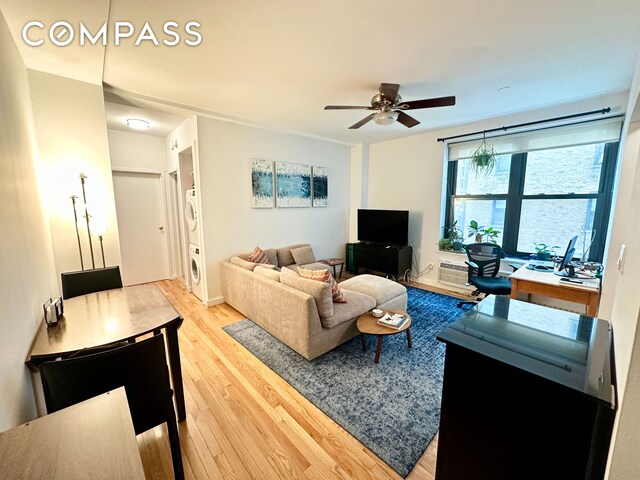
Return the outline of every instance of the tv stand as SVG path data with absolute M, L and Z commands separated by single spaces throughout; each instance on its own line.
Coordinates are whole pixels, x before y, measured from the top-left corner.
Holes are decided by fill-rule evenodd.
M 407 270 L 411 269 L 412 257 L 412 246 L 406 246 L 392 245 L 361 242 L 353 246 L 354 266 L 356 274 L 362 269 L 371 270 L 394 276 L 403 276 Z

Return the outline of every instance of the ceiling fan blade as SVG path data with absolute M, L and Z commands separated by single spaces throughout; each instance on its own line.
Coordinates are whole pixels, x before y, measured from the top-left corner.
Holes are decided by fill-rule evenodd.
M 399 84 L 381 83 L 379 90 L 381 94 L 383 94 L 392 104 L 395 102 L 398 92 L 400 86 Z
M 373 114 L 371 114 L 353 125 L 348 128 L 350 129 L 355 129 L 359 128 L 368 122 L 374 117 L 375 113 Z
M 450 106 L 455 105 L 456 97 L 454 96 L 449 96 L 445 97 L 442 97 L 427 99 L 403 102 L 395 108 L 399 108 L 403 110 L 420 109 L 426 108 L 439 107 Z
M 419 124 L 420 124 L 420 122 L 414 118 L 408 115 L 402 111 L 398 111 L 398 116 L 397 121 L 405 126 L 409 128 L 411 128 Z
M 352 109 L 365 110 L 374 110 L 376 109 L 370 106 L 348 106 L 332 105 L 328 105 L 324 107 L 324 110 L 348 110 Z

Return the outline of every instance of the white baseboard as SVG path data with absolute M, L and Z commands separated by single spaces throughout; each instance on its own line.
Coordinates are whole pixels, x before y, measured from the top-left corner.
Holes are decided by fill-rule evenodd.
M 211 307 L 211 306 L 219 304 L 224 303 L 224 298 L 222 297 L 216 297 L 212 299 L 209 299 L 205 302 L 204 302 L 207 307 Z

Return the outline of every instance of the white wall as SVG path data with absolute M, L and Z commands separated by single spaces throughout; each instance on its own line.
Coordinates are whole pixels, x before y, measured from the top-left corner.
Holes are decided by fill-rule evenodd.
M 43 317 L 42 306 L 49 297 L 58 294 L 54 272 L 48 224 L 43 214 L 35 166 L 37 155 L 27 72 L 0 11 L 0 120 L 0 272 L 0 351 L 2 355 L 2 367 L 0 371 L 0 432 L 32 419 L 37 415 L 29 372 L 24 362 L 39 323 Z
M 636 123 L 629 125 L 629 136 L 625 145 L 624 161 L 636 168 L 627 167 L 627 171 L 635 171 L 634 175 L 621 178 L 620 183 L 632 183 L 629 196 L 617 204 L 614 225 L 618 233 L 612 236 L 617 245 L 612 245 L 605 277 L 608 281 L 612 276 L 616 286 L 613 299 L 611 316 L 616 344 L 616 358 L 618 365 L 619 398 L 618 415 L 609 468 L 609 480 L 625 480 L 631 478 L 640 478 L 640 458 L 637 453 L 640 442 L 640 335 L 638 328 L 640 304 L 640 225 L 637 218 L 637 213 L 640 203 L 640 126 Z M 628 115 L 640 113 L 640 58 L 639 56 L 629 99 Z M 613 260 L 618 255 L 619 245 L 623 243 L 627 246 L 627 250 L 623 273 L 617 270 Z
M 120 253 L 106 124 L 102 87 L 41 72 L 29 70 L 28 75 L 33 108 L 40 162 L 39 172 L 45 179 L 43 194 L 50 223 L 55 265 L 58 278 L 61 272 L 79 270 L 80 263 L 70 195 L 75 194 L 82 200 L 80 172 L 87 174 L 86 185 L 87 200 L 92 221 L 106 223 L 109 231 L 104 238 L 104 251 L 107 265 L 120 265 Z M 91 268 L 88 239 L 83 217 L 79 219 L 85 268 Z M 92 235 L 96 267 L 100 266 L 100 249 L 97 237 Z
M 168 167 L 168 162 L 164 138 L 132 132 L 111 129 L 107 130 L 110 156 L 111 162 L 111 167 L 114 171 L 119 168 L 144 170 L 166 171 Z
M 201 193 L 201 212 L 209 303 L 221 300 L 219 263 L 237 253 L 250 251 L 257 245 L 263 248 L 278 247 L 296 243 L 310 243 L 318 259 L 336 256 L 344 257 L 348 236 L 350 157 L 349 147 L 342 145 L 304 137 L 284 134 L 198 117 L 199 189 Z M 250 158 L 329 167 L 329 193 L 328 206 L 324 208 L 289 208 L 251 209 Z
M 350 155 L 350 201 L 349 224 L 349 242 L 353 243 L 357 242 L 357 209 L 362 208 L 367 208 L 368 194 L 368 174 L 369 148 L 369 144 L 360 144 L 351 148 Z

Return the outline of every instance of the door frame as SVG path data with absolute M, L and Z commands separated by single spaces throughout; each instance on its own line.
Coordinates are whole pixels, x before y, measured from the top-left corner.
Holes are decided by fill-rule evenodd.
M 171 273 L 173 278 L 182 278 L 186 285 L 186 279 L 184 279 L 185 269 L 183 266 L 184 260 L 184 251 L 183 240 L 180 233 L 180 223 L 181 219 L 180 210 L 180 190 L 179 185 L 178 170 L 175 169 L 168 172 L 166 176 L 168 184 L 168 192 L 167 203 L 170 208 L 171 230 L 171 259 L 172 271 Z
M 135 174 L 150 175 L 158 177 L 160 188 L 160 192 L 162 200 L 161 204 L 163 223 L 166 230 L 165 232 L 169 238 L 165 243 L 165 255 L 169 269 L 170 276 L 173 275 L 172 271 L 172 260 L 170 244 L 170 238 L 172 234 L 170 231 L 171 227 L 168 219 L 166 179 L 166 171 L 154 169 L 123 167 L 111 167 L 112 175 L 116 173 L 130 173 Z

